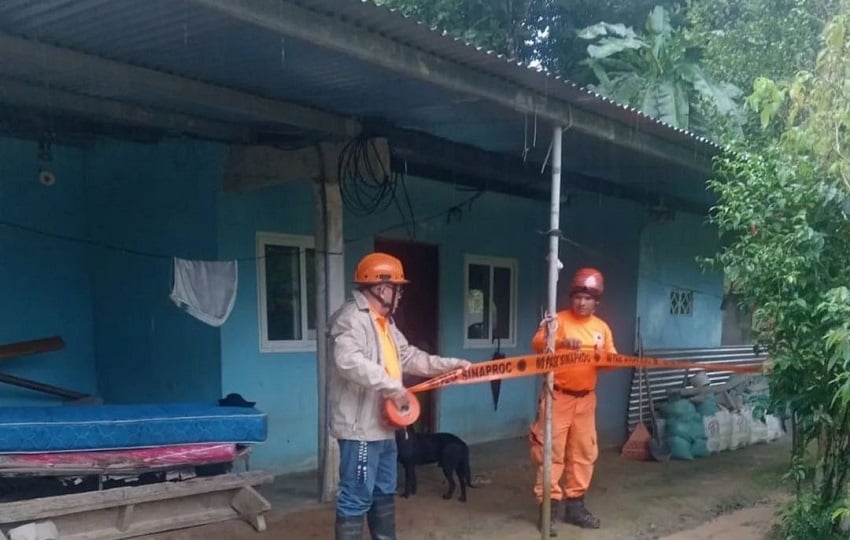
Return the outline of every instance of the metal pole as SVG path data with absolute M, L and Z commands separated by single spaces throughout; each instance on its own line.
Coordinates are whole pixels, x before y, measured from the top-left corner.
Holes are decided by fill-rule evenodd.
M 548 300 L 547 313 L 553 317 L 557 312 L 557 287 L 559 267 L 558 257 L 560 234 L 559 230 L 560 212 L 561 170 L 562 144 L 562 129 L 559 125 L 553 129 L 552 142 L 552 167 L 549 238 Z M 543 480 L 543 497 L 541 513 L 541 539 L 548 538 L 551 515 L 551 484 L 550 480 L 552 464 L 552 396 L 554 380 L 553 372 L 547 372 L 544 389 L 545 413 Z M 555 337 L 551 324 L 547 324 L 547 352 L 553 352 L 555 348 Z

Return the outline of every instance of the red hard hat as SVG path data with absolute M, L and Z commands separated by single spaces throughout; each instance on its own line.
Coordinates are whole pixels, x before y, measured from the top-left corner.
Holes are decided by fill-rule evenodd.
M 578 269 L 575 273 L 571 285 L 571 294 L 580 293 L 588 293 L 595 297 L 601 296 L 604 290 L 604 283 L 603 274 L 594 268 L 587 267 Z
M 384 253 L 374 252 L 363 257 L 358 264 L 355 270 L 354 283 L 359 284 L 376 284 L 381 283 L 405 284 L 410 283 L 405 277 L 401 261 L 393 256 Z

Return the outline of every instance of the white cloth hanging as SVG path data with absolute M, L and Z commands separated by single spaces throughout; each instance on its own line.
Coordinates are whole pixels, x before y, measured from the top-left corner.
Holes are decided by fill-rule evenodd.
M 173 263 L 173 281 L 170 298 L 176 305 L 198 319 L 212 326 L 219 327 L 227 320 L 234 306 L 237 292 L 238 272 L 237 261 L 201 261 L 180 259 L 175 257 Z

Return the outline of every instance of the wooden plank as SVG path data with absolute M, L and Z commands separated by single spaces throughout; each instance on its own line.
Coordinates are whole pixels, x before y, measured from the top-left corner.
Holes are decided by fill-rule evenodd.
M 234 519 L 239 516 L 234 510 L 226 508 L 218 508 L 199 513 L 165 515 L 158 520 L 145 522 L 136 524 L 126 531 L 120 531 L 112 527 L 95 527 L 91 529 L 65 534 L 60 526 L 61 540 L 117 540 L 165 532 L 180 529 L 205 525 Z
M 270 503 L 252 487 L 248 486 L 239 490 L 234 497 L 231 505 L 242 518 L 249 522 L 258 532 L 262 532 L 266 530 L 265 518 L 262 514 L 271 508 Z
M 134 504 L 130 504 L 120 508 L 118 512 L 118 518 L 116 526 L 118 530 L 122 532 L 127 531 L 131 523 L 133 516 L 135 505 Z
M 181 482 L 167 482 L 138 486 L 123 487 L 99 491 L 32 499 L 0 504 L 0 523 L 11 523 L 51 518 L 62 515 L 89 511 L 129 504 L 136 504 L 170 498 L 174 498 L 239 488 L 271 482 L 274 476 L 264 471 L 254 471 L 246 473 L 234 473 L 193 479 Z
M 41 392 L 72 400 L 85 398 L 90 396 L 87 394 L 78 392 L 43 383 L 6 374 L 0 373 L 0 382 Z
M 65 344 L 60 336 L 31 340 L 12 343 L 4 345 L 0 345 L 0 360 L 5 360 L 35 354 L 46 352 L 50 352 L 63 349 Z

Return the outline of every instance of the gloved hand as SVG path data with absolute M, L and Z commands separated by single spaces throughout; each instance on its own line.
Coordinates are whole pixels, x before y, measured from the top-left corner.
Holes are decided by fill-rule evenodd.
M 410 407 L 410 397 L 408 392 L 406 388 L 403 388 L 393 393 L 388 397 L 392 400 L 398 410 L 402 411 Z
M 455 368 L 460 369 L 464 371 L 468 369 L 472 364 L 471 362 L 463 359 L 458 359 L 457 363 L 455 367 Z
M 558 319 L 557 314 L 549 314 L 548 312 L 544 314 L 544 318 L 540 321 L 539 326 L 549 325 L 550 332 L 556 330 L 558 325 Z

